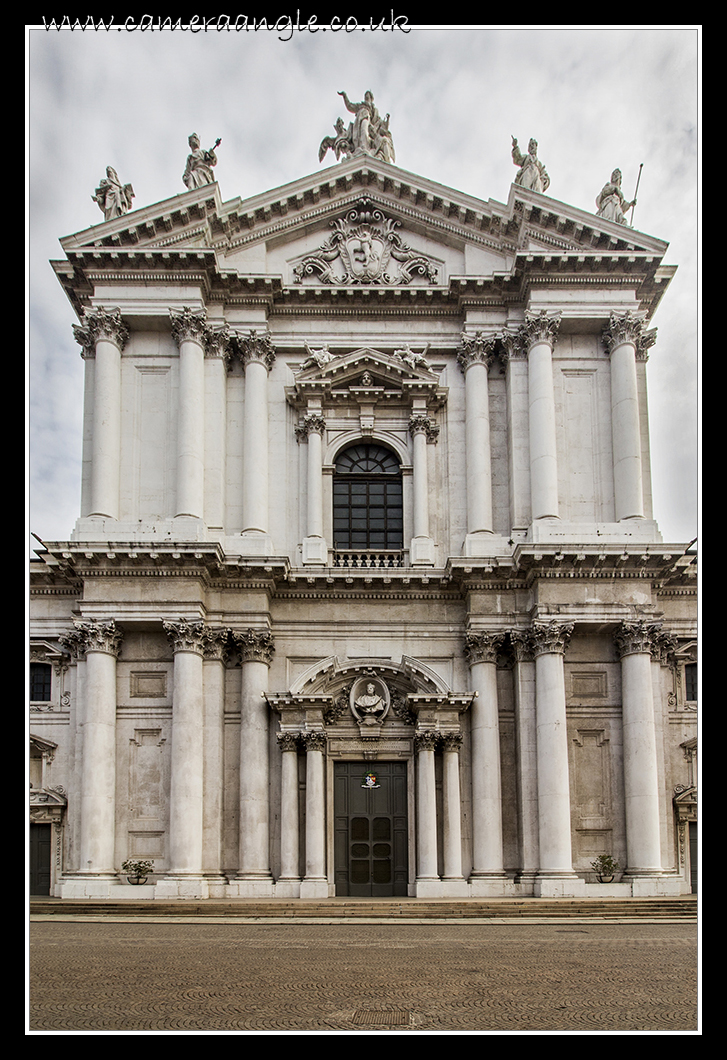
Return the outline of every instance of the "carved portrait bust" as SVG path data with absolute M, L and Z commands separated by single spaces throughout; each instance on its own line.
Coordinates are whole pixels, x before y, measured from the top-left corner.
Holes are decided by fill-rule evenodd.
M 384 681 L 372 675 L 367 675 L 356 680 L 352 686 L 350 694 L 350 704 L 353 715 L 361 723 L 381 722 L 388 711 L 390 703 L 390 693 Z

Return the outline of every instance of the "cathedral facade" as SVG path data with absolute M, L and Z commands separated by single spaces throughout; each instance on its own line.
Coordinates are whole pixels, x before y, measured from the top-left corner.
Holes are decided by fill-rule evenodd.
M 675 269 L 663 263 L 667 243 L 514 183 L 506 203 L 478 200 L 352 148 L 336 166 L 247 200 L 222 201 L 218 184 L 209 180 L 165 201 L 116 215 L 61 241 L 65 257 L 52 265 L 78 317 L 75 333 L 85 365 L 82 511 L 67 541 L 43 544 L 31 565 L 31 890 L 67 897 L 567 896 L 680 894 L 693 889 L 696 866 L 696 558 L 685 545 L 664 544 L 652 511 L 645 364 L 657 337 L 649 323 Z M 612 882 L 599 882 L 595 861 L 602 854 L 618 863 Z M 152 862 L 145 882 L 131 887 L 129 862 Z

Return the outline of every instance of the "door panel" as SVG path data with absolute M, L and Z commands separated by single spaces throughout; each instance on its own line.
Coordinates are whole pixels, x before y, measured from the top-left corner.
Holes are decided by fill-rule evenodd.
M 336 762 L 334 766 L 334 800 L 335 834 L 334 845 L 336 894 L 341 896 L 376 897 L 407 896 L 408 887 L 407 765 L 401 762 Z M 370 787 L 365 780 L 369 773 L 375 776 L 375 783 Z

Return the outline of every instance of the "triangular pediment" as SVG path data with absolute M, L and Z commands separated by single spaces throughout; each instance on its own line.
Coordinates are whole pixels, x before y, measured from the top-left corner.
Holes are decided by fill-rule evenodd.
M 442 400 L 447 391 L 439 385 L 438 373 L 434 372 L 426 358 L 427 348 L 416 344 L 386 351 L 365 347 L 353 351 L 338 353 L 325 347 L 319 350 L 307 349 L 308 357 L 296 373 L 294 386 L 288 388 L 288 400 L 295 406 L 301 406 L 313 396 L 331 399 L 353 397 L 357 400 L 377 400 L 388 397 L 417 395 Z
M 223 201 L 218 184 L 210 184 L 91 227 L 61 241 L 68 261 L 53 264 L 74 305 L 88 304 L 89 287 L 103 276 L 157 276 L 161 282 L 176 282 L 187 272 L 203 275 L 205 289 L 222 293 L 292 299 L 320 289 L 357 298 L 362 290 L 389 291 L 388 299 L 408 290 L 416 298 L 429 291 L 440 301 L 482 292 L 482 285 L 518 298 L 528 273 L 570 274 L 632 275 L 654 305 L 669 279 L 661 264 L 667 243 L 536 192 L 511 185 L 506 203 L 480 199 L 424 178 L 377 159 L 352 158 L 290 183 L 254 196 Z

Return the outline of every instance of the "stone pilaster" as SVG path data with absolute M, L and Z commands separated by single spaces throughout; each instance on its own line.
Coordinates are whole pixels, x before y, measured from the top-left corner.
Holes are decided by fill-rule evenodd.
M 274 639 L 269 630 L 249 628 L 241 631 L 231 630 L 231 640 L 239 652 L 242 672 L 241 691 L 240 748 L 240 802 L 239 835 L 240 851 L 239 870 L 236 877 L 237 893 L 250 896 L 272 894 L 272 879 L 270 867 L 269 756 L 269 710 L 265 695 L 268 689 L 268 672 L 274 652 Z
M 99 309 L 86 313 L 82 326 L 74 326 L 74 337 L 82 345 L 84 359 L 93 359 L 93 431 L 91 449 L 90 495 L 86 515 L 119 519 L 119 478 L 121 439 L 121 353 L 129 338 L 129 330 L 121 319 L 120 310 Z
M 662 873 L 659 825 L 659 788 L 652 680 L 652 650 L 659 651 L 660 625 L 645 621 L 624 622 L 615 630 L 614 637 L 621 664 L 624 759 L 624 788 L 626 821 L 627 877 L 653 877 Z
M 476 546 L 470 535 L 489 535 L 493 533 L 493 515 L 488 370 L 495 356 L 496 336 L 475 335 L 462 335 L 457 361 L 465 377 L 465 436 L 467 507 L 467 539 L 465 546 L 465 554 L 476 554 Z
M 434 562 L 434 549 L 429 530 L 429 482 L 427 446 L 429 442 L 436 442 L 438 430 L 425 411 L 420 409 L 411 414 L 409 422 L 409 432 L 412 439 L 413 459 L 413 536 L 410 546 L 410 561 L 412 565 L 432 566 Z
M 301 741 L 306 753 L 306 774 L 305 877 L 301 883 L 300 898 L 319 898 L 328 896 L 328 885 L 326 873 L 325 838 L 325 784 L 324 765 L 327 740 L 325 732 L 321 730 L 312 730 L 301 733 Z
M 499 893 L 478 885 L 494 879 L 504 879 L 500 744 L 496 662 L 505 640 L 505 634 L 489 631 L 471 630 L 465 635 L 464 654 L 470 667 L 470 686 L 475 695 L 471 708 L 471 754 L 473 817 L 472 829 L 473 841 L 473 864 L 470 882 L 478 884 L 476 894 Z
M 323 533 L 323 492 L 322 453 L 323 439 L 326 427 L 325 420 L 319 411 L 309 411 L 297 431 L 298 440 L 307 439 L 307 534 L 303 546 L 303 565 L 325 565 L 327 561 L 327 548 Z

